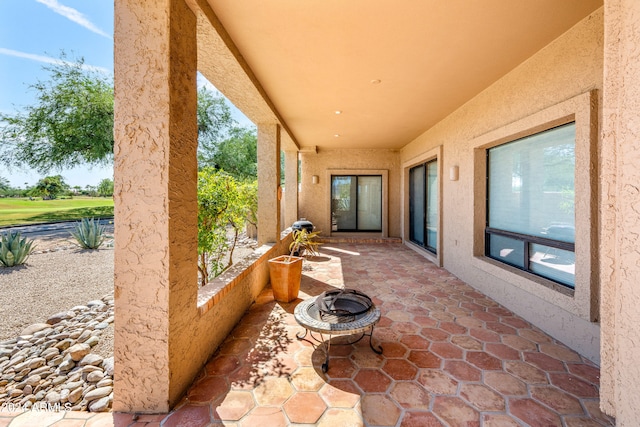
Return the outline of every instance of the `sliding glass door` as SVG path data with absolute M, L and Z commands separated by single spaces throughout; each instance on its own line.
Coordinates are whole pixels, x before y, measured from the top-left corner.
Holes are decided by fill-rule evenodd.
M 433 160 L 426 163 L 411 168 L 409 174 L 409 204 L 410 216 L 409 237 L 411 241 L 425 248 L 434 254 L 437 253 L 438 229 L 438 174 L 437 160 Z
M 367 231 L 378 232 L 382 230 L 382 175 L 337 175 L 331 177 L 332 223 L 332 231 Z

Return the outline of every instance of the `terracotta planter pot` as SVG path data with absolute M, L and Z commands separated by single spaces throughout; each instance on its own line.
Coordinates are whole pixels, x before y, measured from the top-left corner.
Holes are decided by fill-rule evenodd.
M 272 288 L 275 300 L 281 302 L 291 302 L 297 298 L 299 292 L 301 279 L 303 258 L 293 256 L 283 255 L 269 260 L 270 278 Z

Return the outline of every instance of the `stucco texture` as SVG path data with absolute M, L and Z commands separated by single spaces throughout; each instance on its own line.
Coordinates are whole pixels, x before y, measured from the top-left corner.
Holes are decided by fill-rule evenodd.
M 117 1 L 115 15 L 115 139 L 114 156 L 116 236 L 115 273 L 116 327 L 114 341 L 115 371 L 115 392 L 114 411 L 151 410 L 168 410 L 171 397 L 177 393 L 170 380 L 173 339 L 170 332 L 175 329 L 172 306 L 189 303 L 174 297 L 190 281 L 196 280 L 195 263 L 196 259 L 195 180 L 196 163 L 195 88 L 195 18 L 181 0 L 168 0 L 144 6 L 135 1 Z
M 257 138 L 258 180 L 258 209 L 257 218 L 259 226 L 258 231 L 258 244 L 278 242 L 280 234 L 280 199 L 279 195 L 280 181 L 280 127 L 275 124 L 259 124 Z
M 478 268 L 477 257 L 478 224 L 473 224 L 478 208 L 474 197 L 478 178 L 476 144 L 482 136 L 508 128 L 513 122 L 524 121 L 537 113 L 580 95 L 595 91 L 594 105 L 601 105 L 602 81 L 604 33 L 603 9 L 599 9 L 560 37 L 472 99 L 459 109 L 401 150 L 402 165 L 406 165 L 442 144 L 442 166 L 444 173 L 442 185 L 442 257 L 444 266 L 459 277 L 540 327 L 595 362 L 599 362 L 599 325 L 589 321 L 589 315 L 568 311 L 555 303 L 553 291 L 545 298 L 542 292 L 528 292 L 501 274 L 502 269 Z M 459 165 L 459 181 L 448 180 L 449 167 Z M 590 281 L 593 292 L 592 298 L 596 298 L 598 283 Z M 589 314 L 593 301 L 586 301 L 585 311 Z M 597 111 L 592 119 L 595 123 L 601 114 Z M 592 227 L 596 227 L 597 219 L 592 217 Z M 595 164 L 588 167 L 589 172 L 595 171 Z M 593 188 L 590 194 L 594 195 L 598 192 Z M 530 123 L 529 127 L 534 128 L 537 123 Z M 592 143 L 600 144 L 599 138 Z
M 605 2 L 605 76 L 603 120 L 602 181 L 601 203 L 602 209 L 602 250 L 600 267 L 602 272 L 602 360 L 601 405 L 606 412 L 616 417 L 618 426 L 637 426 L 640 419 L 640 313 L 640 207 L 637 202 L 640 194 L 640 61 L 638 53 L 640 46 L 640 2 L 633 0 L 613 0 Z

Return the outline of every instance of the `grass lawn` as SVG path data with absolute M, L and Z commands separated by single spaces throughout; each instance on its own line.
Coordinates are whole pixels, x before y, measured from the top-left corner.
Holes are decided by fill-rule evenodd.
M 27 198 L 0 198 L 0 226 L 16 225 L 68 220 L 78 220 L 84 217 L 113 217 L 114 203 L 112 198 L 92 197 L 75 197 L 71 199 L 44 200 L 38 199 L 30 200 Z

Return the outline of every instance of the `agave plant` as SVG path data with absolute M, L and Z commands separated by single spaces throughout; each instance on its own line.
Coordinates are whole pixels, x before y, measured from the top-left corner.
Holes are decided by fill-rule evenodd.
M 105 237 L 104 236 L 105 227 L 99 224 L 99 220 L 84 218 L 80 222 L 76 223 L 75 230 L 71 232 L 72 236 L 76 239 L 79 245 L 84 249 L 96 249 L 100 247 L 104 241 Z
M 27 238 L 21 238 L 20 232 L 13 232 L 9 231 L 7 234 L 3 234 L 0 240 L 0 264 L 4 267 L 11 267 L 21 265 L 25 262 L 34 248 L 33 246 L 33 240 L 27 240 Z

